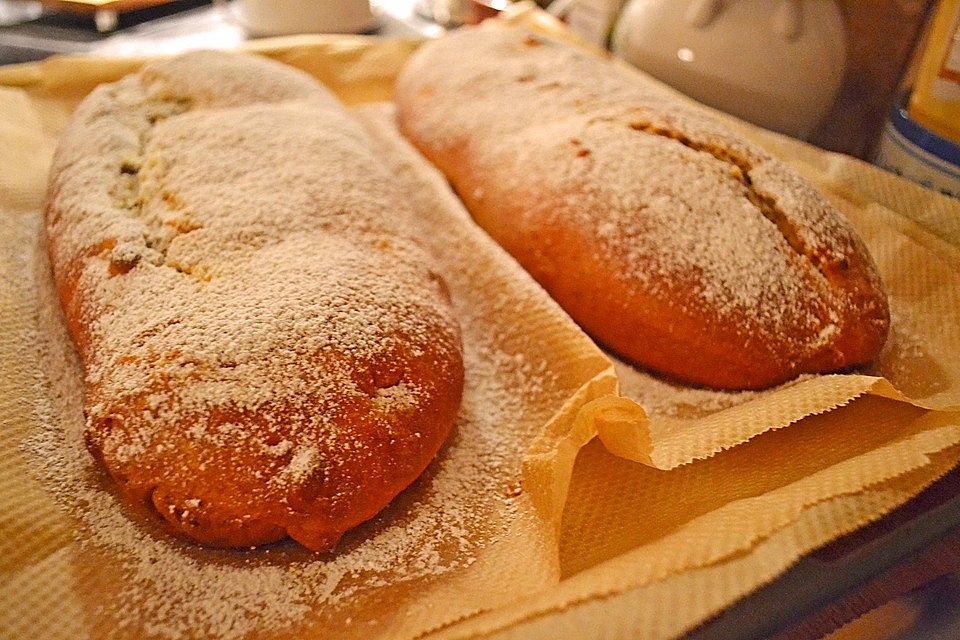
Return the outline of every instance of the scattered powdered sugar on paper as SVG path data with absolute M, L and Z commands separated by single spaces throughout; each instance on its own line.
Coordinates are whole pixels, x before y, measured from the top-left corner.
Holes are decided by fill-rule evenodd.
M 896 375 L 911 371 L 913 361 L 924 357 L 925 353 L 923 346 L 924 342 L 921 334 L 914 326 L 909 314 L 903 313 L 897 309 L 896 300 L 891 306 L 891 333 L 877 360 L 877 364 L 891 369 L 886 373 Z
M 607 355 L 613 363 L 620 385 L 620 391 L 622 395 L 638 403 L 650 419 L 665 418 L 695 419 L 755 400 L 760 395 L 774 393 L 778 390 L 815 377 L 810 374 L 802 375 L 775 388 L 762 391 L 726 391 L 692 387 L 669 381 L 624 362 L 608 352 Z
M 929 336 L 938 335 L 939 328 L 932 328 L 936 321 L 931 317 L 914 315 L 913 301 L 905 301 L 893 294 L 890 299 L 891 307 L 891 329 L 887 341 L 877 359 L 866 369 L 865 373 L 884 377 L 899 391 L 908 397 L 924 402 L 950 389 L 949 377 L 943 370 L 935 341 L 931 342 Z

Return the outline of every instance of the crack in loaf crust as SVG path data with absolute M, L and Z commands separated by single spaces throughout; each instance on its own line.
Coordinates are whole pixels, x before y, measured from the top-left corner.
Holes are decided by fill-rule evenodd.
M 411 235 L 412 215 L 388 171 L 378 162 L 364 133 L 327 91 L 303 73 L 263 59 L 202 52 L 155 64 L 116 83 L 99 87 L 81 104 L 62 139 L 51 172 L 47 212 L 48 247 L 63 308 L 85 370 L 86 436 L 89 448 L 134 505 L 157 515 L 169 531 L 211 545 L 250 546 L 290 536 L 313 550 L 331 549 L 346 530 L 373 516 L 422 472 L 446 439 L 457 413 L 464 380 L 460 338 L 444 282 Z
M 838 370 L 874 359 L 885 341 L 890 316 L 880 280 L 866 249 L 838 211 L 790 169 L 703 116 L 622 74 L 608 62 L 516 28 L 465 29 L 423 47 L 403 71 L 397 89 L 400 128 L 448 177 L 480 225 L 503 245 L 590 334 L 613 350 L 639 364 L 688 383 L 730 389 L 767 387 L 804 373 Z

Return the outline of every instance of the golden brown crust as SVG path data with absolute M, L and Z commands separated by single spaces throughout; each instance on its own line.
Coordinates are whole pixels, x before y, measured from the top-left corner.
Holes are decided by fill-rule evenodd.
M 888 306 L 875 267 L 862 243 L 837 210 L 786 166 L 660 92 L 629 79 L 606 62 L 518 29 L 466 29 L 424 47 L 404 70 L 397 87 L 400 127 L 416 146 L 446 174 L 479 224 L 509 251 L 585 329 L 599 341 L 634 362 L 689 383 L 722 388 L 763 388 L 803 373 L 833 371 L 872 360 L 883 346 L 889 323 Z
M 51 174 L 47 213 L 48 249 L 68 327 L 84 365 L 87 445 L 133 505 L 154 516 L 172 533 L 209 545 L 243 547 L 291 537 L 313 550 L 331 549 L 344 532 L 374 515 L 418 476 L 438 452 L 456 419 L 463 385 L 463 364 L 459 333 L 445 285 L 409 231 L 404 196 L 377 159 L 363 131 L 322 87 L 306 76 L 275 63 L 249 57 L 203 53 L 157 63 L 117 83 L 99 88 L 80 106 L 59 147 Z

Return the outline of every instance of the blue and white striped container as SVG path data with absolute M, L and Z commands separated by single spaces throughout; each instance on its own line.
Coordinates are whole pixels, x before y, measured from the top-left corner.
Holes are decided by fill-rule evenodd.
M 882 135 L 874 161 L 878 165 L 929 188 L 960 199 L 960 145 L 929 130 L 911 118 L 903 100 L 894 106 Z

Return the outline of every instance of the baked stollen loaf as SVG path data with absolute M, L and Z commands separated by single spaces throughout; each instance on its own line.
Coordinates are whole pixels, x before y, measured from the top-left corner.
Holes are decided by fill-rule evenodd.
M 115 83 L 99 87 L 80 105 L 60 142 L 50 176 L 46 223 L 49 254 L 66 321 L 84 367 L 87 444 L 131 504 L 156 517 L 171 532 L 206 544 L 234 547 L 266 543 L 289 536 L 313 550 L 331 549 L 345 531 L 376 514 L 426 468 L 448 436 L 458 411 L 464 376 L 459 330 L 444 283 L 413 236 L 405 196 L 376 157 L 364 132 L 326 90 L 305 74 L 262 58 L 199 52 L 152 65 Z
M 401 74 L 396 92 L 400 129 L 447 176 L 479 224 L 512 254 L 590 335 L 626 359 L 686 383 L 726 389 L 760 389 L 808 372 L 831 372 L 872 360 L 883 346 L 889 325 L 888 305 L 875 267 L 863 244 L 839 212 L 825 198 L 782 163 L 659 90 L 628 76 L 606 61 L 518 28 L 463 29 L 420 49 Z

